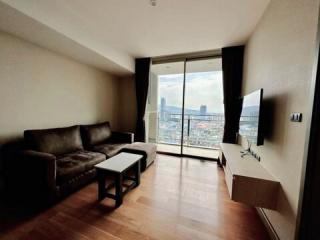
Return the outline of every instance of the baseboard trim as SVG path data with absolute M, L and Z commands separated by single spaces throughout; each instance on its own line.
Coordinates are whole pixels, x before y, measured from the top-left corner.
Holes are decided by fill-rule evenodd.
M 172 156 L 181 157 L 188 157 L 197 159 L 202 160 L 217 162 L 218 162 L 218 159 L 216 158 L 212 158 L 197 156 L 185 154 L 170 153 L 170 152 L 157 151 L 158 154 L 168 155 Z
M 268 218 L 266 214 L 262 208 L 258 208 L 257 206 L 256 210 L 259 216 L 263 223 L 266 228 L 269 235 L 272 240 L 280 240 L 280 239 L 274 228 Z

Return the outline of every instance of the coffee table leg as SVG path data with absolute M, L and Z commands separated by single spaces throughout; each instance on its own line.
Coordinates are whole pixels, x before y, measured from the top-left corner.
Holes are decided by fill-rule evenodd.
M 139 186 L 140 182 L 140 160 L 136 163 L 135 170 L 135 178 L 136 186 Z
M 121 173 L 119 174 L 117 174 L 115 183 L 116 191 L 116 207 L 118 207 L 122 204 L 123 200 L 123 191 L 122 187 L 123 181 L 123 177 Z
M 106 190 L 105 187 L 105 183 L 106 179 L 105 174 L 104 174 L 99 171 L 97 172 L 98 182 L 98 199 L 100 200 L 104 199 Z

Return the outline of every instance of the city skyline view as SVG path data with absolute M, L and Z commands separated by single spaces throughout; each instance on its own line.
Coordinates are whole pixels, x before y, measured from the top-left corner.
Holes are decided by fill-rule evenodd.
M 209 148 L 214 149 L 218 148 L 222 140 L 224 125 L 223 86 L 222 77 L 222 71 L 212 71 L 208 72 L 198 72 L 186 73 L 185 94 L 184 117 L 182 115 L 183 83 L 183 74 L 172 74 L 158 75 L 157 114 L 155 118 L 156 123 L 149 126 L 157 126 L 156 134 L 149 138 L 149 142 L 155 142 L 164 144 L 181 145 L 182 131 L 184 131 L 182 145 L 192 147 Z M 257 121 L 254 115 L 257 103 L 257 92 L 248 95 L 244 101 L 245 104 L 240 121 L 242 135 L 246 137 L 252 142 L 256 139 L 257 133 Z
M 223 99 L 222 76 L 222 71 L 212 71 L 208 72 L 198 72 L 186 73 L 185 92 L 185 98 L 184 111 L 185 115 L 183 129 L 184 133 L 183 142 L 183 146 L 189 146 L 207 148 L 217 148 L 222 139 L 224 121 L 223 110 Z M 169 74 L 165 75 L 158 75 L 158 121 L 157 142 L 161 143 L 177 145 L 181 144 L 182 119 L 183 81 L 183 74 Z
M 223 96 L 222 75 L 222 71 L 212 71 L 210 72 L 195 72 L 186 74 L 185 109 L 195 110 L 199 111 L 201 106 L 206 106 L 208 113 L 216 113 L 220 114 L 223 113 Z M 183 78 L 183 74 L 169 74 L 167 75 L 159 75 L 159 85 L 158 89 L 159 93 L 158 102 L 158 106 L 162 105 L 161 104 L 161 99 L 164 98 L 166 102 L 166 106 L 170 106 L 180 108 L 182 107 Z

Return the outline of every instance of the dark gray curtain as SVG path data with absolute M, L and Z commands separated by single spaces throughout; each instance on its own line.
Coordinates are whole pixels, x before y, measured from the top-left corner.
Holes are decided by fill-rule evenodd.
M 243 64 L 244 46 L 237 46 L 233 47 L 227 47 L 222 49 L 222 59 L 223 81 L 224 100 L 225 122 L 223 140 L 224 143 L 236 143 L 236 135 L 239 129 L 239 122 L 241 111 L 242 103 L 241 96 L 241 92 L 243 73 Z
M 149 81 L 151 62 L 151 58 L 142 58 L 140 59 L 136 59 L 135 62 L 135 79 L 136 87 L 137 109 L 137 121 L 136 126 L 135 141 L 144 142 L 145 142 L 145 122 L 144 118 L 145 114 L 147 98 L 148 94 Z

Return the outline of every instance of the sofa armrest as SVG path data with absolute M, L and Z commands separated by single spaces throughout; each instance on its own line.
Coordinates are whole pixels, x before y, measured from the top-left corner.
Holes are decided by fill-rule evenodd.
M 28 178 L 31 182 L 37 185 L 41 184 L 40 185 L 44 184 L 45 188 L 50 191 L 55 191 L 56 185 L 56 159 L 55 155 L 47 153 L 30 150 L 25 150 L 21 152 L 20 158 L 20 162 L 23 167 L 24 176 Z
M 129 132 L 119 132 L 113 131 L 110 139 L 110 142 L 119 143 L 133 143 L 134 141 L 134 134 Z

